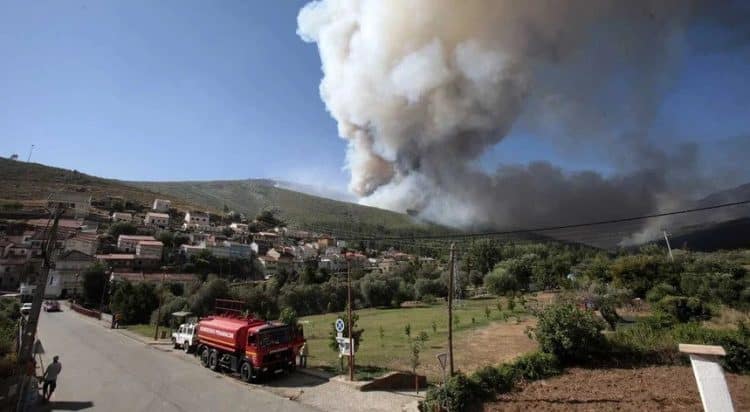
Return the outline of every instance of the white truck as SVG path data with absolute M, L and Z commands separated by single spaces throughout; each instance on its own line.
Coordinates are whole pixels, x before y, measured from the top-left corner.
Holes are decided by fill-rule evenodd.
M 172 342 L 175 348 L 182 348 L 187 353 L 193 350 L 197 342 L 197 325 L 193 323 L 184 323 L 174 332 L 172 334 Z

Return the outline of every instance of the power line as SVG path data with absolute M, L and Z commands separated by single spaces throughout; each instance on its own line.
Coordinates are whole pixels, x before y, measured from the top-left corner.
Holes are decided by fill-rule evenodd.
M 435 235 L 396 236 L 376 237 L 341 237 L 340 240 L 398 240 L 451 239 L 467 239 L 481 237 L 492 237 L 496 236 L 543 232 L 604 225 L 643 220 L 661 217 L 672 216 L 742 205 L 750 204 L 750 200 L 744 200 L 742 201 L 732 202 L 709 206 L 666 212 L 624 218 L 596 221 L 583 223 L 563 225 L 523 229 L 455 234 Z

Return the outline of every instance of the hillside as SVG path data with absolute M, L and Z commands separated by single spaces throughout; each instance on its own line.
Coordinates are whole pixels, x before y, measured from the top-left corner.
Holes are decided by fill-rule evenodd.
M 153 192 L 124 184 L 118 181 L 87 175 L 77 171 L 47 166 L 42 164 L 21 162 L 0 158 L 0 202 L 9 201 L 19 201 L 33 204 L 45 200 L 51 192 L 59 190 L 88 192 L 95 198 L 103 198 L 107 196 L 121 196 L 128 200 L 137 202 L 147 205 L 151 204 L 156 197 L 166 198 L 172 201 L 173 206 L 179 209 L 207 208 L 207 206 L 191 203 L 177 197 L 159 195 Z
M 325 232 L 334 232 L 340 234 L 358 233 L 369 234 L 413 234 L 442 232 L 446 230 L 438 226 L 419 222 L 408 215 L 371 207 L 314 196 L 278 187 L 274 181 L 262 179 L 250 179 L 246 180 L 173 182 L 128 182 L 128 184 L 147 190 L 181 198 L 193 203 L 206 205 L 218 210 L 223 209 L 224 205 L 231 209 L 253 216 L 265 209 L 276 210 L 290 226 Z
M 318 197 L 276 187 L 276 181 L 258 179 L 227 181 L 187 182 L 126 182 L 87 175 L 79 172 L 32 163 L 19 162 L 0 158 L 0 202 L 8 201 L 41 202 L 54 190 L 86 191 L 96 198 L 111 196 L 121 196 L 129 200 L 149 205 L 156 197 L 170 199 L 174 207 L 181 209 L 195 209 L 219 212 L 226 206 L 231 209 L 252 216 L 265 209 L 273 209 L 293 227 L 343 234 L 354 232 L 370 235 L 389 234 L 413 234 L 442 232 L 447 230 L 438 226 L 419 222 L 406 215 L 380 209 Z

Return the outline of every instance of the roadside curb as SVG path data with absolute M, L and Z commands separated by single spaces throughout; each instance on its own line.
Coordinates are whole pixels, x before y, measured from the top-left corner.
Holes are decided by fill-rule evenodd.
M 330 381 L 335 375 L 333 376 L 325 372 L 316 369 L 308 368 L 301 368 L 297 367 L 295 371 L 302 374 L 317 378 L 327 381 Z
M 122 328 L 112 329 L 114 331 L 124 336 L 148 346 L 163 346 L 161 345 L 171 346 L 172 342 L 168 340 L 162 340 L 154 341 L 138 334 Z

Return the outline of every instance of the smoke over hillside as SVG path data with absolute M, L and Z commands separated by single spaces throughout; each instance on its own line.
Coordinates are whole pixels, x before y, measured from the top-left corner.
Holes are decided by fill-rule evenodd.
M 655 117 L 688 46 L 684 37 L 689 26 L 703 22 L 743 25 L 742 19 L 725 20 L 734 13 L 728 4 L 679 1 L 630 1 L 373 0 L 323 0 L 306 5 L 298 15 L 298 33 L 305 41 L 318 43 L 324 76 L 320 86 L 321 97 L 338 124 L 339 135 L 348 141 L 347 165 L 351 172 L 350 189 L 366 203 L 396 210 L 417 209 L 425 217 L 453 225 L 498 227 L 565 223 L 645 213 L 682 202 L 710 184 L 710 177 L 697 173 L 698 147 L 688 144 L 662 147 L 653 132 Z M 568 173 L 548 162 L 501 166 L 491 174 L 478 168 L 478 158 L 502 141 L 518 124 L 570 152 L 589 150 L 596 152 L 613 170 L 605 176 L 595 171 Z

